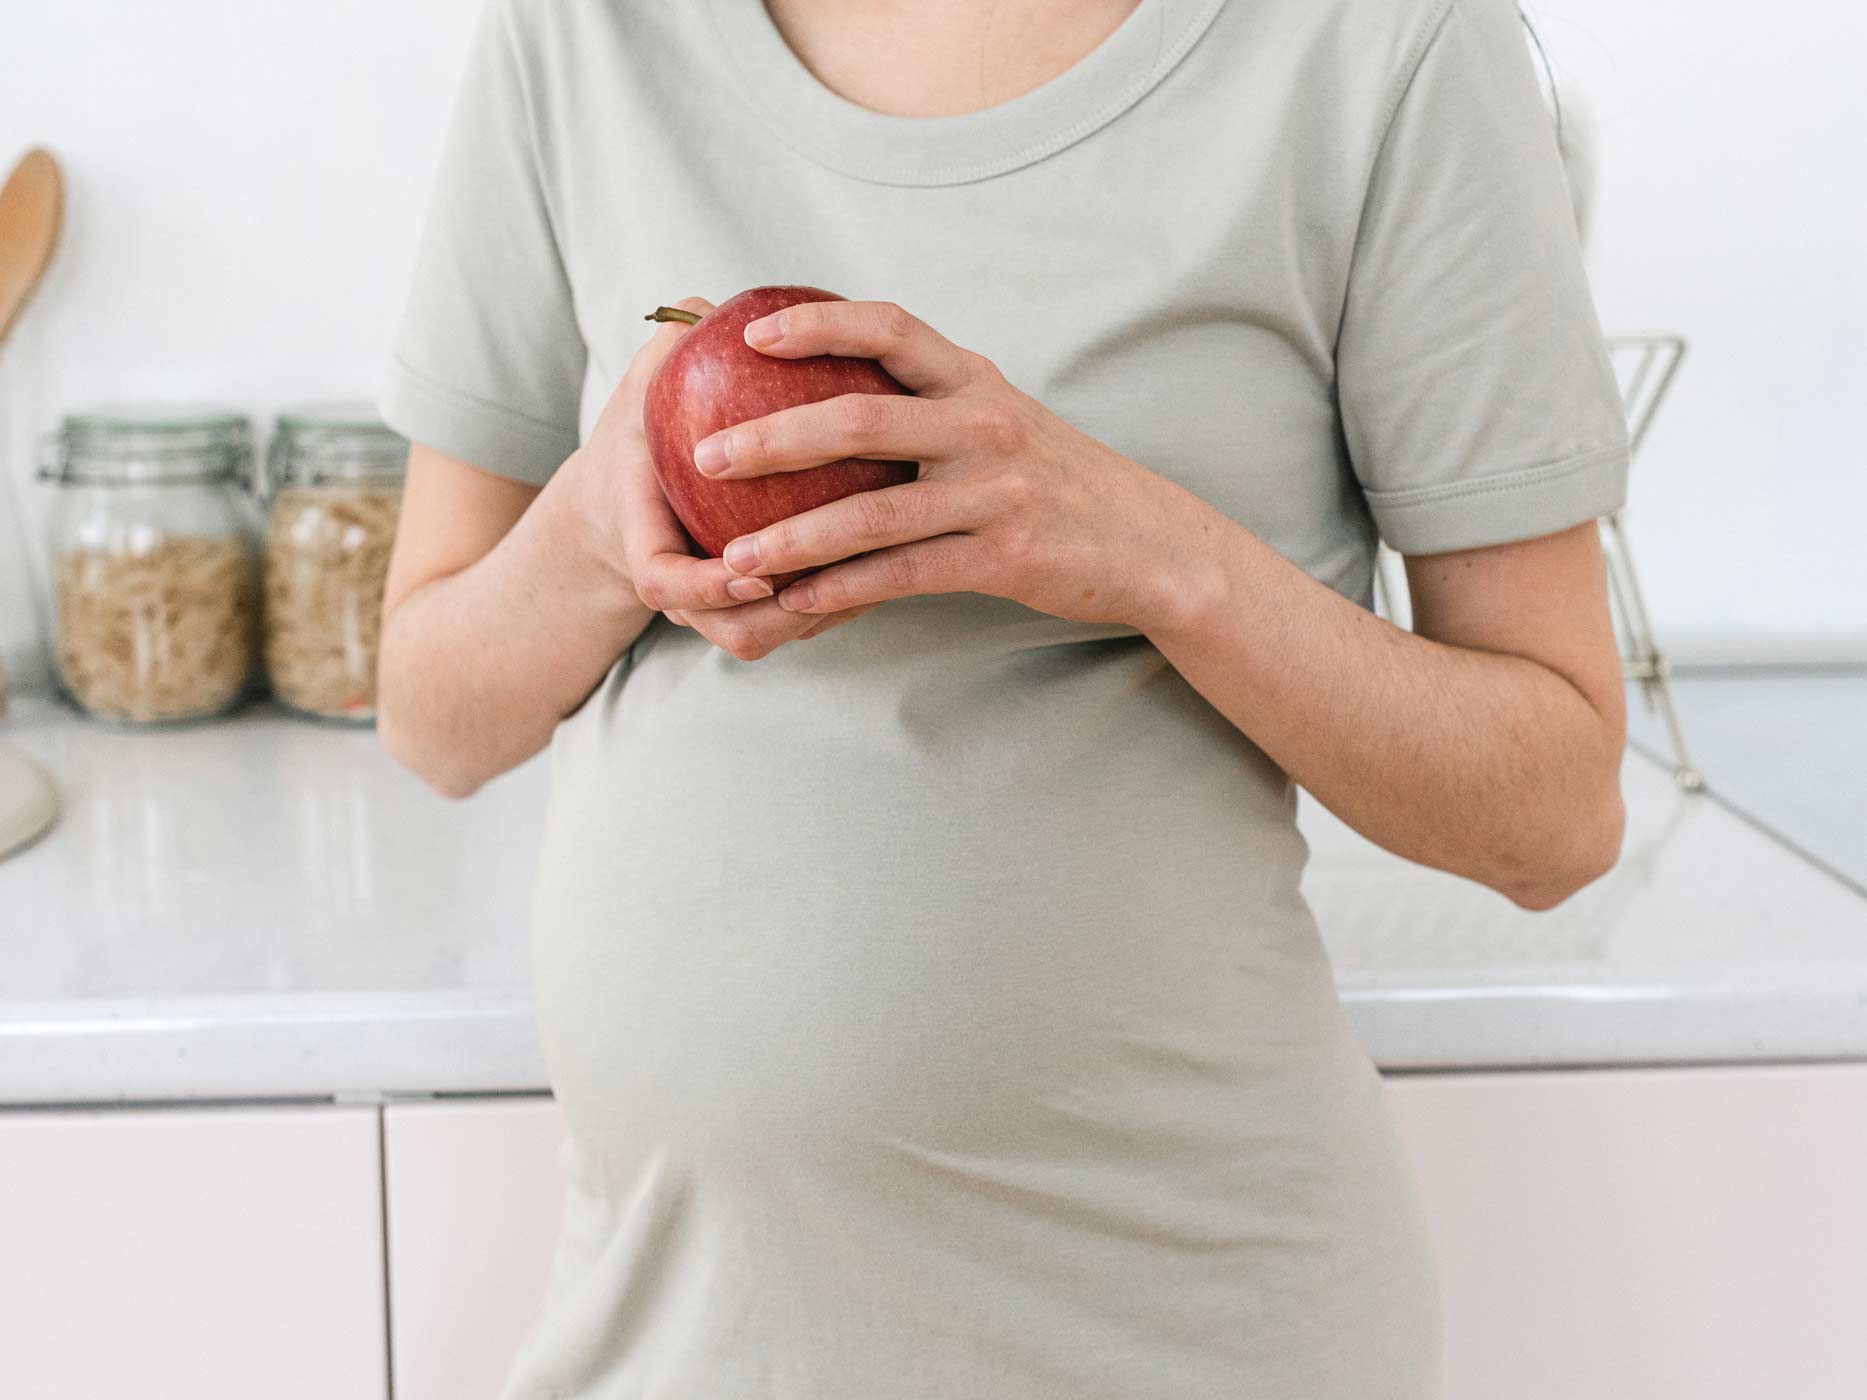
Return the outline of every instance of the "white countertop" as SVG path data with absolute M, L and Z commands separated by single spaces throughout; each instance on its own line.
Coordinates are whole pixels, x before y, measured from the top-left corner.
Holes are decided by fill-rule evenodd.
M 147 733 L 103 727 L 39 699 L 19 704 L 0 741 L 39 760 L 64 786 L 65 816 L 41 842 L 0 865 L 0 1104 L 542 1090 L 548 1085 L 530 1008 L 525 917 L 547 775 L 537 760 L 460 805 L 438 799 L 381 755 L 372 733 L 314 725 L 263 708 L 211 725 Z M 1407 864 L 1372 847 L 1310 803 L 1302 819 L 1315 851 L 1307 885 L 1335 960 L 1345 1005 L 1370 1055 L 1384 1070 L 1867 1058 L 1867 897 L 1712 800 L 1679 795 L 1662 769 L 1632 753 L 1625 769 L 1630 822 L 1622 866 L 1556 912 L 1529 916 L 1483 888 Z

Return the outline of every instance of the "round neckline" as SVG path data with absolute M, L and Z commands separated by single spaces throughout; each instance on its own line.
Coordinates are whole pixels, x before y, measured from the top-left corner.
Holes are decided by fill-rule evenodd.
M 921 186 L 966 183 L 1008 173 L 1067 148 L 1108 124 L 1145 96 L 1190 50 L 1213 20 L 1225 0 L 1143 0 L 1101 43 L 1065 71 L 1026 93 L 979 111 L 947 116 L 915 117 L 879 113 L 846 99 L 823 84 L 792 50 L 761 0 L 706 0 L 723 48 L 744 93 L 781 139 L 804 156 L 837 171 L 875 183 Z

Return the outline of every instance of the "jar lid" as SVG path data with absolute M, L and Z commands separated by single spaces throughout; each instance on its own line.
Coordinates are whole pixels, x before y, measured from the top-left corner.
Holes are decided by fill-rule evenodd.
M 253 432 L 247 416 L 224 408 L 195 405 L 133 404 L 93 407 L 65 415 L 42 473 L 50 479 L 93 482 L 166 484 L 232 479 L 251 467 L 253 456 Z
M 405 472 L 409 442 L 384 424 L 372 405 L 362 401 L 304 405 L 281 411 L 277 418 L 268 456 L 269 474 L 275 484 L 284 480 L 309 485 L 325 481 L 400 480 Z

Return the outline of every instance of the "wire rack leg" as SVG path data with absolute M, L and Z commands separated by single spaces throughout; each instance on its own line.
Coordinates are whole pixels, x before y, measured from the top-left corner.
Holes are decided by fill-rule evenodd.
M 1638 679 L 1649 707 L 1658 711 L 1667 730 L 1674 757 L 1674 779 L 1684 791 L 1699 791 L 1706 785 L 1703 775 L 1690 758 L 1671 688 L 1669 663 L 1657 644 L 1618 510 L 1603 519 L 1613 546 L 1607 552 L 1609 581 L 1627 629 L 1631 675 Z

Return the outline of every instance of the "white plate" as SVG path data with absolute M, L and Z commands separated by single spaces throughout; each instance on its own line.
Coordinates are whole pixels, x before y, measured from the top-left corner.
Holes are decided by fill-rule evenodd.
M 0 859 L 28 845 L 52 825 L 59 811 L 57 791 L 49 775 L 31 761 L 11 751 L 0 749 Z

